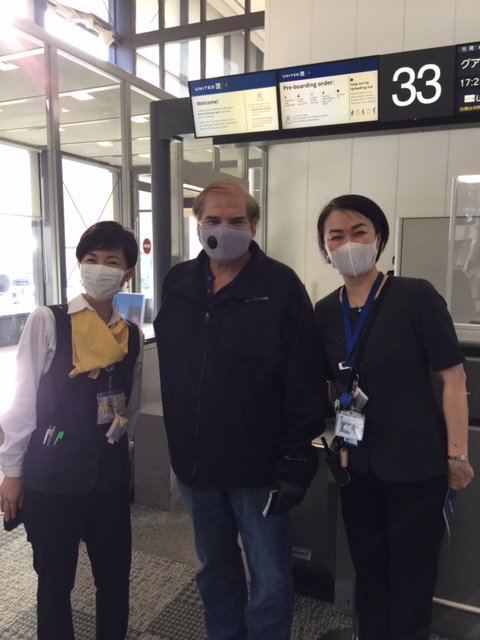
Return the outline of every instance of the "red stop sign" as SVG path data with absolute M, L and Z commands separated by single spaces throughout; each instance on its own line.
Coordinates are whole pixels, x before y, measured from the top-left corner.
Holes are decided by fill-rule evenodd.
M 143 246 L 143 250 L 145 254 L 149 254 L 151 250 L 152 245 L 151 244 L 151 240 L 147 238 L 144 238 L 142 246 Z

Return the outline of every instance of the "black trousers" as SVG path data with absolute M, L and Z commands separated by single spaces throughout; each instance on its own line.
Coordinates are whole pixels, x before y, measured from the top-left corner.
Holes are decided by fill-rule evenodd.
M 37 600 L 37 620 L 38 640 L 74 640 L 71 604 L 71 592 L 74 586 L 80 540 L 84 539 L 91 564 L 96 590 L 96 640 L 124 640 L 127 633 L 129 604 L 129 580 L 131 561 L 130 497 L 128 487 L 104 492 L 92 493 L 84 496 L 47 494 L 29 490 L 25 490 L 24 505 L 24 523 L 33 551 L 33 564 L 38 577 Z
M 348 541 L 356 576 L 356 607 L 358 615 L 359 640 L 428 640 L 430 635 L 432 603 L 437 573 L 438 558 L 444 531 L 443 505 L 447 489 L 447 482 L 444 476 L 419 482 L 399 483 L 380 480 L 370 472 L 364 475 L 351 472 L 351 483 L 340 489 L 341 502 Z

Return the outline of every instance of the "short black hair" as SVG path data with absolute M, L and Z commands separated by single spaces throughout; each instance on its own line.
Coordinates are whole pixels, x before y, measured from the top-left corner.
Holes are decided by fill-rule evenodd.
M 85 256 L 93 251 L 98 250 L 122 249 L 129 269 L 136 265 L 138 257 L 138 244 L 132 231 L 123 227 L 120 223 L 113 221 L 101 221 L 89 227 L 82 235 L 76 249 L 76 258 L 80 263 Z
M 387 243 L 389 236 L 389 226 L 388 221 L 382 209 L 372 200 L 365 196 L 354 194 L 346 194 L 332 199 L 322 210 L 319 215 L 317 222 L 317 231 L 319 248 L 323 256 L 328 260 L 328 254 L 325 245 L 324 235 L 325 223 L 330 214 L 334 210 L 338 210 L 355 212 L 364 216 L 370 220 L 380 238 L 380 243 L 376 258 L 377 262 Z

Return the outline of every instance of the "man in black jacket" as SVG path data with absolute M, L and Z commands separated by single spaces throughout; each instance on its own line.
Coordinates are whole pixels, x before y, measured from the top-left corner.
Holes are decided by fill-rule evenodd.
M 234 181 L 217 181 L 208 186 L 196 199 L 192 208 L 198 222 L 198 234 L 204 249 L 196 259 L 176 265 L 168 272 L 163 285 L 161 309 L 154 323 L 158 346 L 164 414 L 172 465 L 194 526 L 196 548 L 201 566 L 196 578 L 204 606 L 208 640 L 288 640 L 294 612 L 287 511 L 302 500 L 318 465 L 318 456 L 310 441 L 323 431 L 322 411 L 325 389 L 317 343 L 314 315 L 308 295 L 295 273 L 288 267 L 266 256 L 253 240 L 259 216 L 258 203 Z M 250 576 L 249 593 L 238 538 L 240 534 Z

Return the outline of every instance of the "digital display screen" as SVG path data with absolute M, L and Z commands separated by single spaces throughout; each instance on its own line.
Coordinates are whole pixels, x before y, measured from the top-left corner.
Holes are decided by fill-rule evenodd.
M 380 88 L 379 105 L 381 122 L 413 120 L 424 118 L 444 117 L 453 115 L 454 103 L 454 69 L 455 61 L 454 46 L 436 48 L 383 55 L 380 58 L 380 67 L 379 80 Z
M 256 73 L 195 81 L 189 81 L 189 90 L 191 99 L 196 137 L 208 137 L 271 131 L 279 130 L 278 107 L 276 85 L 276 75 L 274 71 Z
M 288 129 L 373 121 L 378 120 L 378 57 L 367 58 L 303 66 L 278 71 L 282 129 Z
M 480 43 L 473 43 L 456 46 L 456 90 L 455 94 L 456 112 L 460 114 L 475 112 L 480 112 Z

